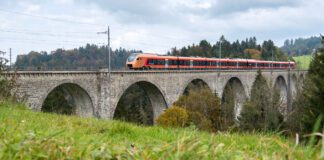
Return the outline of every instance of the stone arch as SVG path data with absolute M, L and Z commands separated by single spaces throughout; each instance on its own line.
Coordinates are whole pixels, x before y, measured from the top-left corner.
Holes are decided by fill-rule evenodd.
M 92 99 L 88 92 L 78 84 L 74 83 L 61 83 L 61 84 L 51 87 L 49 91 L 42 99 L 41 104 L 42 102 L 42 106 L 41 110 L 43 110 L 44 103 L 45 101 L 54 90 L 59 89 L 62 91 L 64 97 L 72 107 L 72 110 L 71 114 L 76 115 L 82 117 L 93 117 L 94 115 L 94 107 Z
M 226 83 L 224 87 L 223 88 L 222 97 L 221 95 L 222 101 L 222 105 L 226 100 L 228 98 L 233 98 L 234 102 L 234 115 L 233 119 L 237 120 L 241 112 L 243 106 L 245 102 L 248 98 L 247 92 L 245 90 L 244 86 L 242 82 L 239 78 L 235 77 L 231 77 Z M 230 92 L 229 94 L 228 90 L 232 90 Z
M 122 97 L 129 88 L 136 84 L 142 88 L 148 97 L 150 102 L 151 103 L 153 112 L 151 113 L 154 114 L 150 117 L 154 117 L 152 119 L 152 123 L 154 123 L 154 121 L 166 108 L 167 110 L 167 104 L 163 93 L 162 92 L 162 91 L 159 86 L 151 82 L 144 80 L 141 81 L 139 81 L 132 83 L 125 88 L 118 96 L 118 100 L 114 110 L 113 117 L 115 116 L 115 112 L 117 108 L 118 104 L 122 99 Z
M 194 78 L 196 79 L 193 79 L 187 82 L 185 86 L 183 88 L 182 93 L 181 91 L 182 95 L 187 94 L 187 93 L 189 89 L 190 85 L 192 85 L 198 88 L 207 87 L 212 93 L 212 90 L 210 86 L 209 86 L 207 82 L 202 79 L 198 78 Z
M 280 94 L 280 99 L 281 103 L 280 107 L 281 106 L 279 110 L 280 110 L 280 111 L 284 116 L 287 112 L 287 103 L 288 91 L 287 84 L 285 78 L 281 75 L 279 75 L 276 79 L 274 87 L 278 90 Z

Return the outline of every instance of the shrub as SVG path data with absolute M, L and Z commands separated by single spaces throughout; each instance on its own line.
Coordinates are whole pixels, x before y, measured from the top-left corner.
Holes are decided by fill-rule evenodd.
M 188 120 L 189 116 L 187 111 L 184 109 L 180 107 L 175 106 L 171 106 L 173 107 L 169 108 L 156 119 L 157 124 L 161 126 L 168 127 L 182 127 L 186 126 L 187 123 L 188 125 Z
M 189 118 L 188 119 L 188 125 L 193 125 L 197 128 L 201 130 L 210 131 L 215 131 L 215 130 L 212 124 L 211 120 L 208 119 L 198 112 L 192 112 L 188 111 Z
M 212 93 L 208 87 L 204 87 L 200 85 L 200 86 L 193 89 L 189 89 L 188 95 L 184 95 L 180 97 L 178 101 L 175 102 L 175 105 L 183 108 L 186 109 L 189 115 L 189 122 L 194 124 L 198 129 L 211 131 L 212 130 L 217 130 L 220 122 L 220 101 L 218 97 Z
M 240 124 L 239 128 L 242 130 L 252 130 L 260 127 L 261 126 L 259 117 L 261 117 L 261 113 L 258 109 L 257 111 L 256 107 L 249 101 L 245 103 L 242 109 L 241 114 L 239 118 L 239 122 Z

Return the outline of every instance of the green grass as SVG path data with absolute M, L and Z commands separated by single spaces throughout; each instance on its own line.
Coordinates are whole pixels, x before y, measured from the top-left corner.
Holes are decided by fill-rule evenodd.
M 309 65 L 312 59 L 312 56 L 310 55 L 303 55 L 305 56 L 300 56 L 294 57 L 292 58 L 296 61 L 297 65 L 297 68 L 300 69 L 308 69 L 309 67 Z
M 178 129 L 154 127 L 144 127 L 118 121 L 100 120 L 92 118 L 82 118 L 35 112 L 30 111 L 21 106 L 8 103 L 0 103 L 0 159 L 191 159 L 298 159 L 318 159 L 320 155 L 319 151 L 314 148 L 305 146 L 300 146 L 295 147 L 293 142 L 277 134 L 263 134 L 259 133 L 251 134 L 227 133 L 220 133 L 214 134 L 197 131 L 192 128 L 182 129 Z

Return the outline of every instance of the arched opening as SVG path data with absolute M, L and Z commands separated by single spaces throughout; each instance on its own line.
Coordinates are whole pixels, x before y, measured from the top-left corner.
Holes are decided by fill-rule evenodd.
M 75 115 L 83 117 L 93 117 L 94 115 L 93 104 L 91 99 L 87 92 L 82 88 L 78 85 L 70 83 L 66 83 L 58 86 L 53 89 L 47 96 L 44 101 L 42 106 L 41 111 L 45 112 L 61 114 L 70 115 Z
M 278 76 L 276 80 L 275 86 L 274 86 L 277 92 L 279 92 L 280 96 L 280 106 L 279 110 L 281 114 L 286 115 L 288 107 L 287 109 L 287 93 L 288 95 L 287 85 L 285 80 L 283 76 Z
M 223 122 L 223 126 L 227 127 L 232 125 L 237 121 L 240 114 L 243 106 L 248 96 L 247 96 L 243 85 L 240 79 L 233 77 L 226 84 L 223 90 L 223 92 L 221 102 L 221 111 Z
M 153 125 L 155 120 L 167 107 L 165 100 L 162 94 L 158 88 L 153 84 L 149 82 L 144 81 L 140 81 L 135 83 L 128 87 L 119 100 L 116 109 L 114 113 L 114 119 L 145 125 Z
M 193 80 L 188 84 L 184 90 L 183 95 L 188 95 L 191 90 L 192 90 L 195 91 L 193 90 L 209 89 L 212 93 L 212 91 L 206 82 L 201 79 L 195 79 Z

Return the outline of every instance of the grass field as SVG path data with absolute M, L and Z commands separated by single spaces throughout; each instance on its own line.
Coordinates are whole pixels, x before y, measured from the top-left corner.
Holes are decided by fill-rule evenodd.
M 311 55 L 303 55 L 305 56 L 301 56 L 293 57 L 293 58 L 297 63 L 297 68 L 300 69 L 308 69 L 309 67 L 310 61 L 311 63 L 311 57 L 312 59 Z
M 100 120 L 91 118 L 82 118 L 35 112 L 30 111 L 21 106 L 14 105 L 10 103 L 0 103 L 0 159 L 191 159 L 298 159 L 320 159 L 319 149 L 305 146 L 300 146 L 295 147 L 293 141 L 288 140 L 283 137 L 276 134 L 254 134 L 222 133 L 213 134 L 198 131 L 193 128 L 181 129 L 177 129 L 154 127 L 144 127 L 117 121 Z

